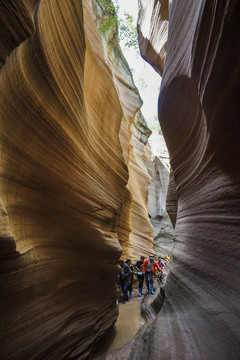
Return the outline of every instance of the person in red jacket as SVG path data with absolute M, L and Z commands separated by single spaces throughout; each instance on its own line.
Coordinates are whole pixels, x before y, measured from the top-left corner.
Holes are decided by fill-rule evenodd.
M 148 292 L 149 294 L 151 288 L 151 294 L 154 294 L 153 287 L 153 277 L 155 274 L 155 268 L 156 266 L 159 271 L 163 272 L 163 271 L 158 264 L 154 259 L 154 255 L 150 255 L 149 258 L 146 259 L 143 264 L 143 271 L 145 274 L 145 278 L 147 286 Z M 149 278 L 150 280 L 150 289 L 149 286 Z

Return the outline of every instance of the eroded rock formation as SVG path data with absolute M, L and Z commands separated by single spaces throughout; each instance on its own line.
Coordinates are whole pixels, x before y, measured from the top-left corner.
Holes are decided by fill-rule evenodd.
M 122 354 L 127 354 L 130 359 L 194 359 L 209 360 L 213 358 L 238 360 L 240 351 L 240 282 L 239 278 L 240 258 L 239 248 L 240 228 L 239 218 L 240 210 L 240 144 L 239 139 L 240 127 L 239 98 L 240 74 L 239 1 L 184 1 L 171 1 L 167 52 L 159 101 L 159 117 L 168 148 L 175 181 L 178 201 L 178 210 L 176 226 L 176 241 L 174 245 L 172 267 L 165 289 L 165 298 L 163 307 L 156 319 L 137 336 L 133 342 L 115 355 L 114 359 L 121 359 Z M 161 33 L 160 28 L 148 24 L 156 34 Z M 139 0 L 142 9 L 147 6 L 147 0 Z M 155 1 L 153 11 L 163 2 Z M 147 61 L 152 64 L 150 51 Z M 159 66 L 161 72 L 162 65 L 160 61 Z M 161 19 L 156 23 L 161 25 Z
M 134 85 L 127 65 L 119 49 L 109 50 L 116 42 L 116 34 L 107 33 L 107 37 L 100 41 L 94 19 L 101 7 L 93 1 L 76 1 L 40 0 L 35 10 L 36 1 L 24 0 L 18 2 L 2 1 L 0 5 L 1 23 L 1 77 L 0 81 L 1 101 L 0 135 L 1 145 L 1 237 L 1 328 L 1 357 L 5 359 L 88 359 L 93 355 L 95 346 L 113 324 L 117 316 L 117 291 L 115 282 L 118 271 L 117 263 L 123 248 L 125 256 L 145 254 L 153 247 L 152 229 L 147 212 L 147 188 L 150 177 L 140 157 L 150 132 L 140 114 L 136 115 L 142 103 Z M 136 231 L 142 223 L 141 234 Z
M 151 177 L 151 182 L 149 187 L 148 196 L 148 210 L 154 230 L 154 248 L 157 254 L 163 256 L 166 254 L 171 255 L 173 244 L 173 240 L 174 232 L 173 227 L 166 209 L 166 202 L 168 190 L 169 182 L 169 173 L 167 169 L 161 161 L 160 157 L 156 156 L 152 156 L 151 161 L 148 161 L 147 166 L 149 173 Z
M 176 183 L 175 183 L 173 171 L 171 169 L 169 177 L 169 182 L 167 195 L 166 202 L 166 209 L 171 221 L 174 228 L 176 224 L 177 211 L 178 205 L 177 200 Z
M 162 76 L 165 62 L 166 54 L 166 49 L 168 33 L 169 15 L 169 0 L 139 0 L 138 32 L 138 39 L 140 51 L 143 58 L 150 63 L 155 70 Z
M 92 12 L 96 26 L 99 30 L 100 34 L 100 38 L 104 49 L 105 59 L 111 70 L 114 82 L 119 98 L 123 113 L 119 135 L 120 142 L 122 146 L 124 159 L 128 167 L 129 177 L 125 193 L 120 216 L 117 228 L 118 239 L 123 249 L 122 257 L 137 259 L 142 255 L 147 255 L 153 247 L 153 229 L 149 220 L 147 208 L 148 188 L 151 180 L 145 164 L 143 160 L 144 156 L 144 150 L 151 132 L 146 123 L 144 118 L 139 110 L 142 104 L 139 93 L 134 84 L 130 68 L 123 55 L 117 40 L 117 26 L 103 31 L 106 23 L 112 19 L 112 13 L 108 11 L 102 4 L 95 1 L 91 1 Z M 91 36 L 93 25 L 87 30 Z

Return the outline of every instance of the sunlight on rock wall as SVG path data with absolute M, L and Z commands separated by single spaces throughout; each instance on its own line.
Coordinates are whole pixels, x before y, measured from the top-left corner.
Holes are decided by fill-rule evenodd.
M 116 279 L 119 271 L 117 263 L 123 249 L 123 257 L 137 257 L 147 254 L 153 248 L 153 230 L 147 214 L 147 194 L 150 178 L 142 159 L 147 139 L 151 133 L 139 111 L 142 104 L 139 94 L 133 82 L 129 68 L 119 48 L 115 48 L 116 31 L 101 40 L 94 21 L 99 8 L 94 1 L 90 2 L 47 0 L 36 1 L 24 0 L 17 2 L 3 0 L 0 5 L 1 37 L 0 112 L 1 171 L 0 176 L 1 202 L 0 206 L 1 290 L 1 357 L 5 359 L 90 359 L 94 354 L 94 349 L 113 325 L 118 315 Z
M 141 113 L 139 111 L 132 126 L 132 131 L 130 155 L 129 168 L 129 187 L 132 194 L 131 221 L 132 227 L 132 231 L 130 235 L 130 258 L 139 259 L 139 257 L 143 255 L 148 256 L 149 252 L 152 252 L 153 246 L 153 228 L 150 221 L 147 208 L 148 198 L 148 192 L 151 179 L 148 173 L 144 160 L 145 145 L 147 144 L 147 138 L 151 133 L 147 126 Z
M 102 34 L 101 29 L 102 22 L 108 19 L 109 15 L 101 6 L 97 6 L 95 1 L 91 1 L 91 5 L 94 10 L 95 21 L 99 29 L 107 63 L 111 69 L 115 86 L 118 93 L 123 113 L 119 136 L 123 151 L 124 158 L 128 167 L 129 175 L 128 186 L 127 184 L 122 210 L 117 229 L 118 238 L 123 250 L 122 258 L 128 258 L 137 259 L 142 255 L 148 255 L 153 248 L 153 229 L 149 220 L 147 208 L 148 187 L 151 180 L 143 160 L 145 146 L 151 133 L 147 126 L 144 118 L 139 110 L 142 104 L 142 101 L 138 91 L 134 84 L 132 76 L 127 62 L 123 55 L 117 40 L 117 28 L 116 26 Z

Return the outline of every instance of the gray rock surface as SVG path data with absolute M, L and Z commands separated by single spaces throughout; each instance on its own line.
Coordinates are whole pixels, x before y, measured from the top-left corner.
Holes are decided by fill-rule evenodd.
M 152 179 L 149 187 L 148 196 L 148 211 L 154 231 L 154 249 L 158 255 L 163 256 L 166 254 L 171 255 L 172 251 L 173 244 L 174 230 L 166 209 L 166 201 L 168 189 L 169 181 L 169 173 L 168 171 L 161 161 L 160 157 L 156 156 L 153 156 L 147 167 Z
M 240 86 L 240 24 L 239 19 L 240 5 L 238 0 L 209 1 L 199 0 L 171 1 L 167 50 L 159 102 L 159 118 L 168 148 L 175 181 L 178 202 L 177 217 L 175 229 L 176 233 L 170 272 L 165 288 L 165 297 L 163 307 L 153 322 L 140 333 L 130 344 L 115 354 L 115 359 L 124 359 L 124 352 L 128 359 L 137 360 L 153 359 L 176 360 L 239 360 L 240 348 L 240 253 L 239 249 L 240 229 L 240 146 L 239 138 L 240 128 L 240 114 L 239 100 Z M 161 14 L 159 21 L 151 22 L 152 32 L 161 33 Z M 151 65 L 153 56 L 151 51 L 144 56 Z M 157 11 L 160 1 L 155 1 L 153 9 Z M 147 0 L 140 0 L 140 4 L 147 4 Z M 157 65 L 154 56 L 153 67 Z M 159 73 L 163 66 L 159 63 Z M 151 48 L 159 49 L 157 45 Z

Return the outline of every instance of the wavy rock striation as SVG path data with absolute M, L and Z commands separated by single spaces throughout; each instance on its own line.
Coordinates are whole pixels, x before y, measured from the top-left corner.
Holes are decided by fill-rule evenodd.
M 154 69 L 162 76 L 165 62 L 166 54 L 166 49 L 168 33 L 169 17 L 169 0 L 139 0 L 138 31 L 138 39 L 141 55 L 145 60 L 151 64 Z
M 102 57 L 96 57 L 83 30 L 83 14 L 80 2 L 41 1 L 35 16 L 35 30 L 32 35 L 12 52 L 1 72 L 1 195 L 9 217 L 10 227 L 15 239 L 18 256 L 5 258 L 1 266 L 1 356 L 5 359 L 37 359 L 88 358 L 92 350 L 92 344 L 100 338 L 117 318 L 115 280 L 118 269 L 116 264 L 121 252 L 116 233 L 116 220 L 120 212 L 124 190 L 128 179 L 127 168 L 123 161 L 120 142 L 116 141 L 121 123 L 122 111 L 109 69 Z M 99 117 L 102 112 L 101 122 Z
M 0 187 L 1 191 L 0 217 L 1 279 L 1 312 L 0 331 L 1 358 L 19 360 L 28 359 L 90 359 L 98 343 L 113 325 L 117 317 L 117 290 L 115 282 L 119 270 L 117 263 L 122 251 L 124 257 L 146 255 L 153 246 L 153 230 L 147 214 L 147 191 L 150 178 L 142 158 L 150 132 L 139 110 L 142 102 L 135 87 L 127 64 L 116 44 L 116 32 L 107 31 L 101 42 L 94 21 L 102 7 L 94 1 L 89 2 L 48 0 L 34 1 L 22 0 L 18 2 L 2 1 L 0 5 L 1 29 L 0 121 L 1 165 Z
M 168 148 L 175 181 L 178 201 L 178 209 L 176 227 L 176 239 L 173 251 L 173 259 L 165 290 L 165 298 L 163 307 L 153 323 L 137 336 L 133 342 L 115 355 L 114 359 L 121 359 L 123 353 L 132 359 L 184 359 L 209 360 L 213 358 L 238 360 L 240 352 L 240 282 L 239 278 L 240 258 L 239 246 L 240 230 L 239 216 L 240 212 L 240 144 L 239 140 L 240 126 L 239 120 L 240 116 L 239 106 L 240 74 L 239 1 L 232 0 L 210 2 L 196 0 L 190 1 L 171 1 L 167 51 L 159 102 L 159 117 Z M 153 27 L 151 32 L 160 33 L 159 27 Z M 146 0 L 140 0 L 140 4 L 146 4 Z M 155 7 L 162 2 L 154 1 Z M 159 66 L 161 72 L 162 65 L 160 61 Z M 152 63 L 150 56 L 147 62 Z
M 16 4 L 16 1 L 12 0 L 2 0 L 0 4 L 0 35 L 1 33 L 0 41 L 0 70 L 5 63 L 7 58 L 11 53 L 12 51 L 32 34 L 34 30 L 34 24 L 32 16 L 37 1 L 19 0 Z
M 118 223 L 117 230 L 118 238 L 123 250 L 122 257 L 125 258 L 139 259 L 140 255 L 148 255 L 153 247 L 153 229 L 148 216 L 147 204 L 148 200 L 148 190 L 151 180 L 144 161 L 145 155 L 145 148 L 152 131 L 148 128 L 143 116 L 139 110 L 142 104 L 139 93 L 134 84 L 130 68 L 123 55 L 117 40 L 118 32 L 116 25 L 110 29 L 103 30 L 107 21 L 111 22 L 112 14 L 99 4 L 91 0 L 91 7 L 93 10 L 94 21 L 101 35 L 101 41 L 104 49 L 105 59 L 111 70 L 114 82 L 119 98 L 123 114 L 119 134 L 120 142 L 122 146 L 124 158 L 128 168 L 129 176 L 128 182 L 124 196 L 124 201 L 122 205 L 122 211 Z M 88 31 L 92 33 L 92 26 Z
M 168 191 L 169 181 L 169 173 L 159 157 L 157 156 L 152 156 L 151 160 L 147 164 L 148 171 L 151 177 L 151 182 L 149 187 L 148 196 L 148 210 L 154 230 L 154 248 L 157 254 L 163 256 L 166 254 L 171 255 L 172 252 L 174 232 L 173 227 L 166 209 L 166 203 Z
M 175 183 L 173 171 L 171 170 L 170 172 L 168 190 L 166 200 L 166 209 L 169 216 L 172 224 L 174 228 L 176 224 L 177 211 L 178 207 L 178 202 L 176 188 L 176 183 Z

